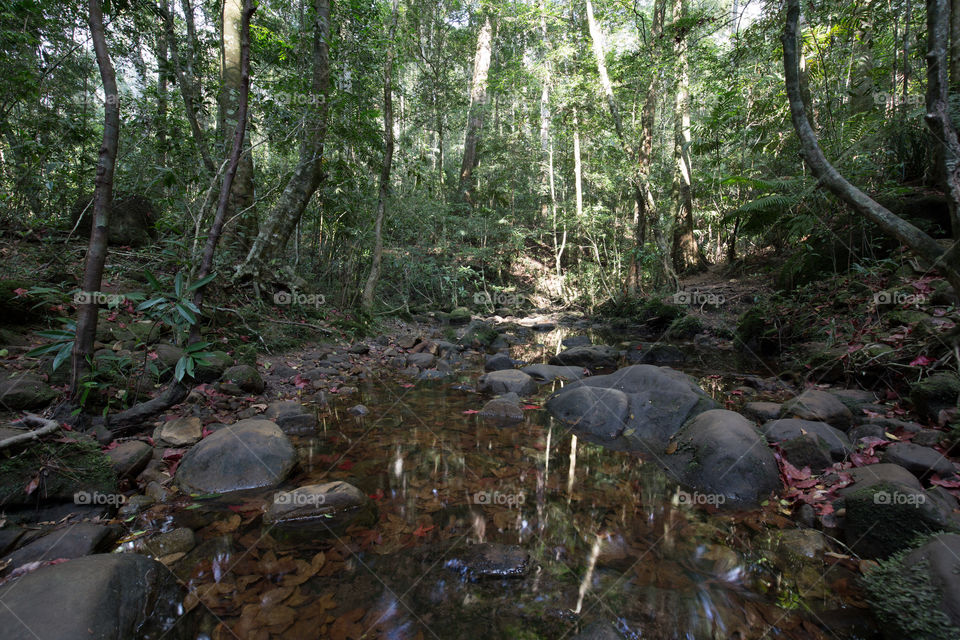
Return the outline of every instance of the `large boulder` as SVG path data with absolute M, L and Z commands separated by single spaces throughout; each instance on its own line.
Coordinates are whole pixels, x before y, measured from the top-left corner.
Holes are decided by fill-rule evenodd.
M 176 472 L 176 483 L 182 490 L 198 493 L 226 493 L 234 491 L 275 486 L 286 479 L 296 462 L 294 446 L 276 423 L 261 419 L 246 419 L 218 430 L 190 449 L 184 456 Z
M 636 365 L 621 369 L 611 374 L 589 377 L 569 384 L 548 399 L 546 409 L 559 421 L 612 448 L 659 454 L 687 420 L 707 410 L 715 408 L 716 404 L 686 375 L 675 370 L 647 365 Z
M 586 368 L 592 371 L 600 369 L 610 369 L 616 367 L 620 352 L 611 347 L 602 345 L 591 345 L 568 348 L 550 358 L 549 364 L 555 365 L 570 366 Z
M 952 462 L 942 454 L 931 448 L 907 442 L 897 442 L 885 448 L 883 452 L 883 460 L 890 463 L 897 464 L 908 470 L 923 481 L 935 473 L 943 477 L 952 476 L 956 471 Z
M 6 640 L 80 640 L 116 638 L 173 639 L 186 637 L 186 629 L 176 630 L 183 594 L 171 572 L 154 560 L 138 554 L 120 553 L 92 555 L 41 568 L 18 579 L 0 586 L 0 627 Z
M 140 247 L 150 244 L 157 239 L 158 233 L 155 226 L 159 216 L 152 202 L 142 195 L 121 194 L 111 202 L 108 230 L 108 241 L 110 245 Z M 77 224 L 78 218 L 77 232 L 81 238 L 89 236 L 92 218 L 92 198 L 88 196 L 77 201 L 71 213 L 72 224 Z
M 761 428 L 768 441 L 784 443 L 801 437 L 805 434 L 811 434 L 823 442 L 834 460 L 843 461 L 853 450 L 852 444 L 845 433 L 823 422 L 797 419 L 782 419 L 766 422 Z
M 67 524 L 60 528 L 51 531 L 11 553 L 4 561 L 9 563 L 8 568 L 12 570 L 32 562 L 62 558 L 70 559 L 92 554 L 99 551 L 106 551 L 117 536 L 117 528 L 102 524 L 81 522 Z
M 226 369 L 221 377 L 221 382 L 234 384 L 245 392 L 253 394 L 259 394 L 263 392 L 265 388 L 265 383 L 256 368 L 249 365 L 241 364 L 232 366 Z
M 923 418 L 930 420 L 936 420 L 941 410 L 956 408 L 960 394 L 960 376 L 950 372 L 938 372 L 911 385 L 910 398 L 917 413 Z
M 547 383 L 559 379 L 571 381 L 582 379 L 586 374 L 585 368 L 579 367 L 543 364 L 534 364 L 519 369 L 529 375 L 539 383 Z
M 900 553 L 867 572 L 863 579 L 867 594 L 867 599 L 884 628 L 884 638 L 913 638 L 929 640 L 953 640 L 960 637 L 960 546 L 960 536 L 953 534 L 941 534 L 930 538 L 918 548 Z
M 153 448 L 148 443 L 137 440 L 131 440 L 119 444 L 106 452 L 112 466 L 118 478 L 133 478 L 143 470 L 152 458 Z
M 805 420 L 825 422 L 835 427 L 844 429 L 848 428 L 853 418 L 852 413 L 842 401 L 834 395 L 824 391 L 812 389 L 804 391 L 801 395 L 786 402 L 782 405 L 780 418 L 799 418 Z
M 500 394 L 513 392 L 521 396 L 527 396 L 536 393 L 538 387 L 535 381 L 528 375 L 518 370 L 506 370 L 492 371 L 480 377 L 478 381 L 478 390 Z
M 904 468 L 892 463 L 881 463 L 849 470 L 853 483 L 839 491 L 840 500 L 835 503 L 836 508 L 845 510 L 842 525 L 847 542 L 859 556 L 869 558 L 886 557 L 909 546 L 918 535 L 940 531 L 960 531 L 960 522 L 953 512 L 957 505 L 940 500 L 933 492 L 924 491 L 916 477 Z
M 739 414 L 728 410 L 716 409 L 701 413 L 685 425 L 675 439 L 676 450 L 664 460 L 682 486 L 704 495 L 702 502 L 730 506 L 753 506 L 766 499 L 781 488 L 779 468 L 772 452 L 755 426 Z

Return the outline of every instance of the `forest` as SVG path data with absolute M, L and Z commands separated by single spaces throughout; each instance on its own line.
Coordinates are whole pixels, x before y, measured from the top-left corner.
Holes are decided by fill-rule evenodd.
M 85 0 L 0 0 L 0 628 L 9 639 L 447 638 L 956 640 L 960 631 L 960 0 Z

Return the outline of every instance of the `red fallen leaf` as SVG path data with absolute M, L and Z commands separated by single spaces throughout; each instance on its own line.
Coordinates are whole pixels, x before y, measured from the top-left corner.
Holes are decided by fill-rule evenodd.
M 947 488 L 960 488 L 960 479 L 954 480 L 945 480 L 940 478 L 938 474 L 933 474 L 930 479 L 930 484 L 940 486 Z
M 542 408 L 538 405 L 528 404 L 523 404 L 525 405 L 521 405 L 521 409 L 526 410 L 537 410 Z
M 349 471 L 353 467 L 355 463 L 349 459 L 345 459 L 339 466 L 338 464 L 338 469 L 345 471 Z
M 368 497 L 373 500 L 376 501 L 383 499 L 384 495 L 382 488 L 378 488 L 376 492 L 372 494 L 368 494 Z
M 924 366 L 928 366 L 937 361 L 924 355 L 920 355 L 908 364 L 911 366 L 918 366 L 922 367 Z
M 176 449 L 172 448 L 165 449 L 163 454 L 162 459 L 166 461 L 177 461 L 181 459 L 186 452 L 185 448 Z
M 155 360 L 158 358 L 158 354 L 154 351 L 152 351 L 148 353 L 148 358 L 151 360 Z
M 213 431 L 205 427 L 202 430 L 201 434 L 201 438 L 205 438 L 211 434 L 213 433 Z
M 848 345 L 847 349 L 847 353 L 853 353 L 857 351 L 858 351 L 864 347 L 864 346 L 865 345 L 857 343 L 859 344 L 854 344 Z
M 875 456 L 858 453 L 852 453 L 850 459 L 855 467 L 862 467 L 877 463 L 879 462 L 879 458 Z
M 814 487 L 819 481 L 815 478 L 809 478 L 809 479 L 796 482 L 793 486 L 799 489 L 806 489 Z
M 61 428 L 66 431 L 72 431 L 74 430 L 72 426 L 66 423 L 61 423 Z
M 118 312 L 114 311 L 107 316 L 107 321 L 112 322 L 116 321 L 116 320 L 118 316 Z
M 146 440 L 152 447 L 155 446 L 155 442 L 154 442 L 153 438 L 148 436 Z
M 242 342 L 249 342 L 249 337 L 245 335 L 241 335 L 239 336 Z
M 116 440 L 112 440 L 109 445 L 102 450 L 104 451 L 110 451 L 118 447 L 120 443 Z
M 429 531 L 433 530 L 436 527 L 433 525 L 426 527 L 422 525 L 416 529 L 413 534 L 418 537 L 426 537 Z
M 24 295 L 28 293 L 28 290 L 25 289 L 21 287 L 21 288 L 14 289 L 13 292 L 14 293 L 19 297 Z
M 39 486 L 40 478 L 39 474 L 31 479 L 26 486 L 24 490 L 27 496 L 31 495 L 37 488 Z
M 743 391 L 738 389 L 737 389 L 730 391 L 730 395 L 739 396 L 743 396 Z
M 296 388 L 303 389 L 309 385 L 309 381 L 302 378 L 300 374 L 297 374 L 294 378 L 294 384 Z
M 465 410 L 461 413 L 465 414 L 470 415 L 479 413 L 479 411 L 474 409 L 467 409 L 469 410 Z
M 400 386 L 404 388 L 410 388 L 415 386 L 414 384 L 410 383 L 401 383 Z

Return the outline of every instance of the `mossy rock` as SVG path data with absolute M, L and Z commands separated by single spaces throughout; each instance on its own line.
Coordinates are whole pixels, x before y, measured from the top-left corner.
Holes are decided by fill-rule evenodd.
M 941 410 L 955 408 L 960 394 L 960 377 L 953 373 L 947 372 L 939 372 L 911 385 L 910 397 L 915 409 L 920 416 L 927 419 L 936 419 Z
M 691 338 L 702 331 L 703 325 L 699 318 L 689 315 L 675 319 L 670 325 L 666 334 L 668 338 Z
M 904 550 L 880 562 L 878 566 L 867 572 L 861 580 L 866 592 L 866 599 L 884 628 L 884 636 L 888 638 L 909 638 L 913 640 L 954 640 L 960 637 L 960 630 L 943 609 L 944 595 L 939 585 L 932 583 L 930 560 L 926 558 L 912 563 L 906 558 L 914 553 L 910 550 Z
M 9 325 L 19 325 L 31 323 L 41 318 L 43 314 L 41 308 L 34 308 L 41 301 L 25 293 L 17 294 L 17 290 L 28 290 L 35 284 L 29 281 L 17 279 L 0 279 L 0 322 Z
M 21 452 L 0 462 L 0 505 L 19 505 L 36 504 L 37 500 L 61 501 L 73 501 L 75 493 L 81 491 L 111 494 L 116 492 L 116 476 L 109 459 L 101 450 L 99 445 L 92 440 L 83 437 L 74 442 L 32 442 Z M 35 478 L 39 478 L 39 485 L 27 496 L 26 489 Z
M 876 558 L 885 558 L 909 546 L 920 535 L 929 534 L 952 527 L 926 498 L 925 493 L 891 482 L 879 482 L 855 491 L 845 498 L 846 513 L 844 527 L 847 541 L 861 557 Z
M 223 351 L 214 351 L 208 353 L 203 362 L 197 368 L 196 374 L 198 379 L 203 382 L 211 382 L 217 380 L 223 373 L 226 369 L 234 364 L 234 360 L 230 355 Z
M 924 324 L 929 323 L 932 319 L 930 315 L 918 310 L 908 309 L 897 309 L 883 314 L 882 317 L 887 326 L 892 326 Z
M 448 317 L 448 321 L 452 324 L 464 324 L 469 322 L 472 314 L 468 308 L 464 307 L 457 307 L 451 311 Z
M 770 321 L 768 310 L 760 306 L 755 306 L 742 314 L 738 320 L 735 335 L 737 343 L 742 347 L 765 354 L 774 354 L 780 352 L 780 343 L 777 329 Z

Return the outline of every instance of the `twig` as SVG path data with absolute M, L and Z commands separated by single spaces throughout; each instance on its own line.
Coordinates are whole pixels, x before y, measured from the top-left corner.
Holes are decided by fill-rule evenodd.
M 334 335 L 335 333 L 333 330 L 317 325 L 304 322 L 281 320 L 269 318 L 262 318 L 270 322 L 281 324 L 285 324 L 297 326 L 303 326 L 314 329 L 327 334 Z
M 60 429 L 60 425 L 57 421 L 46 419 L 32 414 L 28 414 L 20 420 L 25 424 L 40 427 L 35 430 L 7 438 L 0 442 L 0 450 L 8 448 L 14 445 L 32 440 L 38 439 L 42 436 L 52 433 Z

